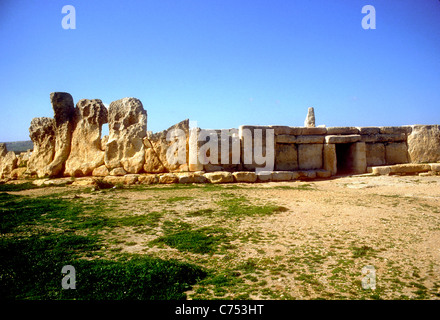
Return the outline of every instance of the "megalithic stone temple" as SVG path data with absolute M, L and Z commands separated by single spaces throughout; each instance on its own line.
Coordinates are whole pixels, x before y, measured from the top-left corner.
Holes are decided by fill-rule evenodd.
M 280 126 L 276 125 L 260 126 L 244 125 L 234 129 L 208 130 L 190 127 L 190 120 L 185 120 L 161 132 L 154 133 L 147 131 L 147 113 L 141 101 L 135 98 L 125 98 L 112 102 L 107 110 L 100 99 L 81 99 L 74 105 L 73 97 L 69 93 L 56 92 L 49 94 L 54 114 L 54 118 L 42 117 L 32 119 L 29 129 L 29 134 L 34 146 L 33 150 L 17 155 L 12 151 L 8 152 L 4 144 L 0 144 L 0 179 L 27 179 L 49 177 L 93 177 L 111 182 L 134 183 L 204 183 L 287 181 L 302 179 L 327 178 L 340 175 L 367 174 L 419 174 L 423 175 L 440 174 L 440 125 L 413 125 L 378 127 L 335 127 L 315 126 L 315 111 L 310 107 L 303 127 Z M 102 125 L 109 123 L 109 136 L 102 136 Z M 169 156 L 179 155 L 179 162 Z

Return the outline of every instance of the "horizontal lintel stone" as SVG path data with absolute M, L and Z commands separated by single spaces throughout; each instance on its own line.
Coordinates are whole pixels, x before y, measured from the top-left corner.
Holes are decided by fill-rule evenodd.
M 340 143 L 353 143 L 358 142 L 361 140 L 361 136 L 359 135 L 329 135 L 325 137 L 325 141 L 327 144 Z
M 386 134 L 366 135 L 362 135 L 361 137 L 361 141 L 366 142 L 391 142 L 406 141 L 407 137 L 405 133 L 400 133 L 398 134 Z
M 359 134 L 359 129 L 355 127 L 328 127 L 327 130 L 327 134 L 330 135 L 336 135 L 345 134 L 343 135 L 352 134 Z
M 276 137 L 276 141 L 277 143 L 288 144 L 311 144 L 320 143 L 320 144 L 324 143 L 324 141 L 325 137 L 320 135 L 309 135 L 303 136 L 283 135 L 279 135 L 277 136 Z

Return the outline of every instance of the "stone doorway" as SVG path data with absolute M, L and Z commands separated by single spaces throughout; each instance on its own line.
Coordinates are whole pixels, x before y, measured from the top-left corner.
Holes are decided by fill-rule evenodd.
M 353 145 L 355 144 L 351 143 L 339 143 L 335 145 L 336 149 L 337 174 L 340 175 L 350 174 L 354 173 L 354 156 L 353 152 L 354 150 Z

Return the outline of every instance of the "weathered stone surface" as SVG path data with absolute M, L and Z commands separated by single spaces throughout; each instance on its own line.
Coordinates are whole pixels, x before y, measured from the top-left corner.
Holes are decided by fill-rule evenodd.
M 400 174 L 398 173 L 405 174 L 413 174 L 423 172 L 427 172 L 431 170 L 431 166 L 428 164 L 398 164 L 390 166 L 391 173 L 396 174 Z
M 304 127 L 310 128 L 311 127 L 315 127 L 315 119 L 314 108 L 309 106 L 308 111 L 304 124 Z
M 123 176 L 127 174 L 127 171 L 122 167 L 119 167 L 115 168 L 111 170 L 110 169 L 109 175 L 114 176 Z
M 408 152 L 407 145 L 404 141 L 400 143 L 390 143 L 386 145 L 385 150 L 386 158 L 386 162 L 388 165 L 393 164 L 400 164 L 407 163 L 408 161 Z
M 412 132 L 408 136 L 408 149 L 410 161 L 414 163 L 418 163 L 435 162 L 440 161 L 440 125 L 413 125 L 412 128 Z
M 259 171 L 257 175 L 257 180 L 260 182 L 265 182 L 272 181 L 272 172 L 270 171 Z
M 17 154 L 17 167 L 27 167 L 28 163 L 29 160 L 32 152 L 33 151 L 29 150 L 25 152 L 21 152 L 18 156 Z
M 2 157 L 0 157 L 0 178 L 5 178 L 10 177 L 11 174 L 13 170 L 17 168 L 17 158 L 14 152 L 13 151 L 9 151 Z
M 352 156 L 353 156 L 353 173 L 358 174 L 362 173 L 366 173 L 367 168 L 366 153 L 366 144 L 363 142 L 358 142 L 356 143 L 355 143 L 350 147 Z
M 257 181 L 257 174 L 254 172 L 244 171 L 240 171 L 242 172 L 236 172 L 232 173 L 233 176 L 236 182 L 245 182 L 252 183 Z
M 272 181 L 288 181 L 292 180 L 293 176 L 293 173 L 290 171 L 276 171 L 272 172 Z
M 78 178 L 73 181 L 71 185 L 74 186 L 97 186 L 97 182 L 92 178 L 87 177 L 83 178 Z
M 105 165 L 102 165 L 98 167 L 94 169 L 93 168 L 92 175 L 95 176 L 101 177 L 108 176 L 110 174 L 109 171 Z
M 124 176 L 107 176 L 103 178 L 103 181 L 115 185 L 121 184 L 128 185 L 132 185 L 137 183 L 138 181 L 138 177 L 141 175 L 135 174 L 128 174 Z
M 71 140 L 73 128 L 73 124 L 72 120 L 75 113 L 75 109 L 73 99 L 69 93 L 63 92 L 54 92 L 50 94 L 50 98 L 54 114 L 55 142 L 55 151 L 53 159 L 46 169 L 46 175 L 51 176 L 57 176 L 62 174 L 64 169 L 65 163 L 70 153 L 71 147 Z
M 312 144 L 317 143 L 321 144 L 324 143 L 324 136 L 318 135 L 305 135 L 303 136 L 297 136 L 296 139 L 296 143 L 299 144 Z
M 323 147 L 323 169 L 331 173 L 331 175 L 336 175 L 337 173 L 337 163 L 336 148 L 335 144 L 324 144 Z
M 159 183 L 162 184 L 168 184 L 177 183 L 179 182 L 179 178 L 176 174 L 170 173 L 164 173 L 166 174 L 161 174 L 159 177 Z
M 211 173 L 205 173 L 204 176 L 210 183 L 230 183 L 234 181 L 234 179 L 232 173 L 228 172 L 213 172 Z
M 340 135 L 359 134 L 359 129 L 356 127 L 328 127 L 327 130 L 327 134 L 330 135 Z
M 325 135 L 327 132 L 327 128 L 325 127 L 317 127 L 313 128 L 312 127 L 308 128 L 302 128 L 301 131 L 300 135 Z
M 372 167 L 372 174 L 377 175 L 389 175 L 391 172 L 391 167 L 389 166 L 375 166 L 377 167 Z
M 298 179 L 302 180 L 306 180 L 315 179 L 317 176 L 317 171 L 315 170 L 305 170 L 300 171 L 297 171 L 299 178 Z
M 185 173 L 179 174 L 179 183 L 185 184 L 190 183 L 206 183 L 207 181 L 206 177 L 201 173 L 191 172 L 187 172 L 189 173 Z
M 300 170 L 304 170 L 321 169 L 323 165 L 323 144 L 299 144 L 298 147 L 298 162 Z
M 381 135 L 382 134 L 406 134 L 411 132 L 411 127 L 407 126 L 386 126 L 382 127 L 379 127 Z
M 139 183 L 144 184 L 155 184 L 159 183 L 159 179 L 158 175 L 154 174 L 140 174 L 138 178 Z
M 21 179 L 26 178 L 26 172 L 27 168 L 25 167 L 20 167 L 13 169 L 10 174 L 10 178 L 13 179 Z
M 361 137 L 361 141 L 364 142 L 368 143 L 383 142 L 399 142 L 406 141 L 407 137 L 407 135 L 403 133 L 399 133 L 395 134 L 386 134 L 366 135 L 362 135 Z
M 275 139 L 276 143 L 285 144 L 292 144 L 297 143 L 297 137 L 292 135 L 276 135 Z
M 144 138 L 145 152 L 145 163 L 143 167 L 145 172 L 151 173 L 176 172 L 182 171 L 188 169 L 188 155 L 189 131 L 189 120 L 187 119 L 172 126 L 166 130 L 153 134 L 149 135 Z M 175 163 L 167 161 L 169 157 L 175 160 Z M 182 159 L 179 158 L 179 151 L 182 156 Z M 167 152 L 169 152 L 169 156 L 167 158 Z
M 432 163 L 431 165 L 430 163 L 431 171 L 436 172 L 440 172 L 440 163 Z
M 305 128 L 301 127 L 297 127 L 281 126 L 271 126 L 268 128 L 274 129 L 274 134 L 277 135 L 301 135 L 302 131 Z
M 101 148 L 101 137 L 102 125 L 108 121 L 108 112 L 101 100 L 97 99 L 90 100 L 86 99 L 82 99 L 77 104 L 75 110 L 75 114 L 73 118 L 73 130 L 71 144 L 71 150 L 65 165 L 64 175 L 71 176 L 86 176 L 92 174 L 94 169 L 104 164 L 104 152 Z
M 145 147 L 142 139 L 146 136 L 147 114 L 143 107 L 141 101 L 135 98 L 124 98 L 113 102 L 109 106 L 108 114 L 109 130 L 109 136 L 105 151 L 104 162 L 109 170 L 122 166 L 127 173 L 137 173 L 141 171 L 145 162 Z
M 241 143 L 241 161 L 243 170 L 247 171 L 260 170 L 273 170 L 275 165 L 274 161 L 276 149 L 275 142 L 275 136 L 271 134 L 273 129 L 269 127 L 247 126 L 240 126 L 239 131 L 239 135 Z M 256 158 L 257 153 L 262 156 L 263 159 L 258 160 L 264 163 L 261 164 L 257 163 Z M 261 139 L 256 139 L 256 137 L 261 137 Z M 272 168 L 269 167 L 273 164 Z
M 46 176 L 47 172 L 46 168 L 53 160 L 55 152 L 55 124 L 53 118 L 43 117 L 33 118 L 29 128 L 30 137 L 33 143 L 34 148 L 28 162 L 28 173 L 32 175 L 36 175 L 40 178 Z
M 327 144 L 344 143 L 353 143 L 357 142 L 361 140 L 361 136 L 359 135 L 328 135 L 325 137 L 325 141 Z
M 380 132 L 380 128 L 378 127 L 358 127 L 359 133 L 362 135 L 372 135 L 379 134 Z
M 316 170 L 316 177 L 319 178 L 330 178 L 332 176 L 332 172 L 327 170 Z
M 385 151 L 385 145 L 382 143 L 367 143 L 366 146 L 366 154 L 367 166 L 379 166 L 384 165 L 386 164 Z
M 283 171 L 296 170 L 298 169 L 298 161 L 297 146 L 293 144 L 276 144 L 275 157 L 275 170 Z

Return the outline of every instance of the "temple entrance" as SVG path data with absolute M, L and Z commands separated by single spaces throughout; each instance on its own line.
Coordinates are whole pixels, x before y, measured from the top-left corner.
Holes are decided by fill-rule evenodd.
M 337 174 L 341 175 L 350 174 L 354 173 L 355 170 L 354 165 L 354 153 L 353 155 L 354 147 L 353 149 L 354 144 L 352 143 L 339 143 L 334 146 L 336 146 Z

